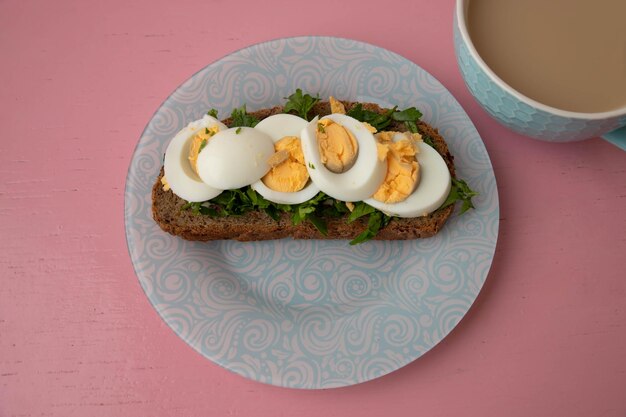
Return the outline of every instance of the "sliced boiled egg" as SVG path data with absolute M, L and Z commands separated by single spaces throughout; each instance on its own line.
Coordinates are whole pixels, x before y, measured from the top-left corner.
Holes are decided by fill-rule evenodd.
M 214 198 L 222 192 L 223 188 L 211 186 L 203 182 L 195 170 L 194 165 L 193 157 L 190 159 L 192 147 L 198 146 L 196 137 L 203 135 L 207 130 L 218 131 L 228 128 L 218 120 L 211 116 L 206 115 L 201 119 L 197 120 L 190 123 L 177 133 L 168 146 L 165 154 L 164 165 L 164 175 L 166 182 L 169 186 L 174 194 L 190 202 L 199 202 L 208 200 Z
M 440 207 L 446 199 L 449 194 L 451 187 L 451 177 L 447 166 L 444 160 L 436 150 L 422 141 L 418 141 L 414 143 L 417 148 L 417 161 L 419 165 L 419 181 L 413 192 L 401 201 L 393 203 L 387 203 L 379 201 L 374 198 L 365 199 L 365 203 L 389 215 L 407 218 L 427 215 Z M 394 137 L 395 142 L 398 137 Z M 408 183 L 407 187 L 412 187 Z
M 274 143 L 286 136 L 295 136 L 299 137 L 302 130 L 308 123 L 305 119 L 291 114 L 275 114 L 260 121 L 255 127 L 255 129 L 262 131 L 271 137 Z
M 386 175 L 386 160 L 379 155 L 377 142 L 372 133 L 363 123 L 349 116 L 341 114 L 331 114 L 320 119 L 316 117 L 302 130 L 301 137 L 303 151 L 310 177 L 320 190 L 332 197 L 342 201 L 351 202 L 365 200 L 375 193 Z
M 379 150 L 387 155 L 387 172 L 384 181 L 372 197 L 376 200 L 385 203 L 397 203 L 406 199 L 414 190 L 419 180 L 419 165 L 416 158 L 418 150 L 416 141 L 421 141 L 421 135 L 417 134 L 413 135 L 409 133 L 393 132 L 380 132 L 374 136 L 380 141 Z
M 241 188 L 257 181 L 269 171 L 270 167 L 267 161 L 274 152 L 274 148 L 272 140 L 268 135 L 257 129 L 248 127 L 236 127 L 228 129 L 221 130 L 212 136 L 197 158 L 197 168 L 198 174 L 202 181 L 212 187 L 224 190 Z
M 297 116 L 288 114 L 277 114 L 267 117 L 258 123 L 255 128 L 269 135 L 274 143 L 275 153 L 269 159 L 270 169 L 262 179 L 252 184 L 251 187 L 269 201 L 280 204 L 298 204 L 310 200 L 319 192 L 319 188 L 310 180 L 303 155 L 300 137 L 300 133 L 308 125 L 307 121 Z

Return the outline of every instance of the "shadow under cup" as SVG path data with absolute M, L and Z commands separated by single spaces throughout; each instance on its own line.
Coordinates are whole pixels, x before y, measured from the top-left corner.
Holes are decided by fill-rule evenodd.
M 496 120 L 513 131 L 529 137 L 551 142 L 572 142 L 600 136 L 626 151 L 626 107 L 600 113 L 583 113 L 561 110 L 538 102 L 516 91 L 493 72 L 479 55 L 469 36 L 467 25 L 468 6 L 471 0 L 457 0 L 454 19 L 454 44 L 458 65 L 466 85 L 479 104 Z

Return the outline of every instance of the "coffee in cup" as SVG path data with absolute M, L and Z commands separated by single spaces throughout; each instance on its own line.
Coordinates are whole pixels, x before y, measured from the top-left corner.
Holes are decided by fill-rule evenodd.
M 520 133 L 544 140 L 564 142 L 584 139 L 606 133 L 626 125 L 626 25 L 622 23 L 626 12 L 626 1 L 622 0 L 457 0 L 455 19 L 455 48 L 461 72 L 469 89 L 483 107 L 500 122 Z M 626 147 L 626 131 L 622 130 L 608 135 Z

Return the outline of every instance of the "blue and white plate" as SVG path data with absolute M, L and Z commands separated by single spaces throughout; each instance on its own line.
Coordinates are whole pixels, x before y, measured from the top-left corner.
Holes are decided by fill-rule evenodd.
M 425 70 L 393 52 L 357 41 L 326 37 L 297 37 L 266 42 L 242 49 L 202 69 L 177 89 L 156 112 L 139 141 L 130 165 L 125 189 L 125 223 L 128 248 L 138 278 L 155 310 L 176 334 L 202 355 L 237 374 L 265 383 L 293 388 L 328 388 L 352 385 L 385 375 L 415 360 L 439 343 L 462 319 L 479 293 L 490 268 L 498 234 L 499 205 L 495 178 L 487 151 L 470 119 L 449 92 Z M 306 241 L 289 239 L 248 243 L 225 241 L 209 243 L 188 242 L 163 232 L 151 218 L 151 188 L 159 172 L 167 143 L 180 128 L 215 107 L 222 118 L 245 103 L 250 111 L 279 104 L 297 88 L 324 97 L 377 102 L 384 105 L 397 104 L 400 108 L 416 106 L 424 113 L 423 120 L 438 128 L 448 143 L 459 175 L 481 194 L 475 200 L 476 209 L 450 219 L 441 232 L 433 238 L 408 241 L 370 242 L 353 247 L 346 241 Z

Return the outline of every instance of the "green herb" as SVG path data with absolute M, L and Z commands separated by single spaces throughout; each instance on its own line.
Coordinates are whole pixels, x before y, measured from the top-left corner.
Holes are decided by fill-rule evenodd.
M 236 108 L 232 111 L 231 115 L 232 121 L 231 127 L 239 126 L 242 127 L 254 127 L 259 121 L 257 118 L 249 114 L 246 109 L 246 105 L 244 103 L 240 108 Z
M 371 206 L 370 206 L 363 202 L 357 202 L 348 217 L 348 224 L 363 216 L 369 215 L 368 222 L 366 229 L 354 239 L 350 243 L 350 245 L 355 245 L 372 239 L 377 234 L 379 230 L 383 228 L 393 219 Z
M 431 136 L 422 134 L 422 140 L 427 144 L 434 148 L 435 148 L 435 145 L 432 137 Z
M 285 212 L 291 212 L 293 207 L 293 206 L 288 204 L 284 204 L 274 203 L 273 205 L 279 210 Z
M 207 215 L 214 218 L 221 217 L 242 215 L 252 211 L 262 211 L 276 221 L 280 220 L 281 212 L 290 213 L 292 224 L 297 225 L 308 220 L 323 236 L 328 234 L 327 225 L 323 218 L 338 218 L 346 215 L 349 211 L 345 203 L 320 192 L 312 199 L 297 205 L 278 204 L 268 201 L 250 187 L 245 187 L 240 189 L 226 190 L 216 197 L 206 202 L 189 202 L 182 206 L 181 210 L 191 210 L 193 215 Z M 357 202 L 355 206 L 355 210 L 350 214 L 354 219 L 369 214 L 370 216 L 366 230 L 354 240 L 352 244 L 363 242 L 372 238 L 382 228 L 387 225 L 392 218 L 362 202 Z
M 245 196 L 249 199 L 252 205 L 255 206 L 264 207 L 270 204 L 270 202 L 260 195 L 253 189 L 251 188 L 247 188 L 245 192 Z
M 391 217 L 386 215 L 380 211 L 371 206 L 370 206 L 363 202 L 356 202 L 353 210 L 348 217 L 348 224 L 363 216 L 369 215 L 368 222 L 366 229 L 354 239 L 350 243 L 350 245 L 355 245 L 370 240 L 377 234 L 379 230 L 387 225 L 391 219 Z
M 322 215 L 321 216 L 328 219 L 330 217 L 335 218 L 346 216 L 345 215 L 350 212 L 349 210 L 343 201 L 338 200 L 329 197 L 329 199 L 325 200 L 318 208 L 317 213 Z
M 206 146 L 208 142 L 208 140 L 207 139 L 203 139 L 200 145 L 199 150 L 198 152 L 202 151 Z
M 411 132 L 415 133 L 419 133 L 422 137 L 422 140 L 427 144 L 436 149 L 435 142 L 434 144 L 434 139 L 429 135 L 424 133 L 418 128 L 416 124 L 415 123 L 414 130 L 412 130 L 413 128 L 409 127 L 408 123 L 407 126 Z M 405 124 L 407 123 L 406 121 Z
M 316 169 L 313 163 L 309 162 L 308 164 L 309 168 L 314 169 Z
M 188 210 L 190 209 L 193 215 L 209 215 L 214 217 L 214 210 L 205 202 L 189 202 L 181 207 L 181 210 Z
M 334 200 L 333 204 L 333 208 L 336 213 L 340 215 L 342 214 L 349 213 L 350 211 L 347 206 L 345 202 L 337 200 Z
M 236 134 L 240 134 L 240 133 L 242 129 L 241 127 L 238 127 L 235 132 Z
M 276 209 L 286 212 L 291 212 L 292 214 L 291 218 L 292 224 L 297 225 L 307 220 L 312 223 L 317 230 L 324 235 L 327 235 L 327 226 L 320 216 L 316 215 L 317 211 L 322 212 L 326 202 L 333 199 L 322 192 L 320 192 L 312 199 L 297 205 L 284 205 L 276 204 Z
M 417 122 L 422 116 L 422 113 L 414 107 L 412 107 L 401 111 L 397 111 L 392 114 L 393 120 L 406 123 L 404 124 L 410 132 L 414 133 L 418 133 Z
M 478 192 L 472 190 L 469 186 L 464 180 L 452 178 L 452 185 L 450 193 L 447 198 L 443 204 L 440 208 L 444 208 L 455 203 L 457 201 L 463 201 L 459 215 L 464 213 L 471 208 L 475 208 L 471 200 L 473 197 L 478 195 Z
M 350 223 L 361 217 L 372 213 L 376 211 L 375 208 L 361 201 L 354 203 L 354 208 L 348 217 L 348 223 Z
M 310 214 L 307 216 L 307 220 L 313 224 L 313 225 L 322 235 L 327 236 L 328 234 L 327 228 L 327 224 L 320 218 L 314 214 Z
M 211 116 L 215 118 L 218 118 L 218 111 L 216 109 L 212 108 L 207 113 L 207 115 Z
M 325 133 L 325 129 L 323 124 L 322 123 L 318 123 L 317 126 L 319 132 L 321 133 Z
M 366 122 L 375 128 L 379 131 L 383 130 L 391 123 L 392 119 L 392 115 L 396 108 L 388 109 L 382 113 L 379 113 L 372 111 L 364 109 L 361 103 L 356 103 L 350 110 L 346 112 L 346 115 L 350 116 L 362 122 Z
M 354 239 L 350 241 L 350 245 L 354 245 L 362 243 L 372 239 L 381 229 L 388 225 L 392 218 L 377 210 L 369 215 L 368 223 L 366 229 Z
M 307 217 L 309 215 L 315 211 L 315 207 L 313 206 L 309 206 L 300 204 L 296 209 L 292 217 L 292 222 L 295 226 L 303 222 Z
M 328 231 L 324 218 L 337 218 L 347 216 L 346 222 L 350 223 L 363 216 L 369 216 L 366 228 L 354 239 L 350 242 L 351 246 L 373 239 L 379 231 L 388 225 L 393 218 L 363 202 L 356 202 L 354 208 L 351 213 L 345 203 L 328 196 L 322 192 L 318 193 L 313 199 L 297 205 L 278 204 L 268 201 L 250 187 L 240 189 L 224 191 L 214 199 L 204 202 L 189 202 L 182 206 L 181 210 L 191 210 L 193 215 L 207 215 L 214 218 L 221 217 L 242 215 L 251 211 L 262 211 L 276 221 L 280 220 L 282 212 L 291 213 L 291 220 L 294 226 L 308 220 L 322 235 L 327 235 Z M 463 201 L 460 214 L 474 207 L 470 199 L 478 194 L 471 190 L 464 180 L 453 179 L 451 192 L 441 208 L 447 207 L 459 200 Z
M 246 189 L 246 195 L 249 199 L 252 206 L 263 211 L 270 217 L 277 222 L 280 218 L 280 209 L 273 203 L 267 200 L 251 188 Z
M 278 209 L 273 205 L 269 205 L 269 206 L 263 209 L 262 209 L 267 215 L 273 219 L 273 220 L 278 221 L 280 220 L 280 213 Z
M 392 115 L 393 120 L 403 122 L 409 121 L 414 122 L 418 121 L 422 117 L 422 113 L 414 107 L 411 107 L 401 111 L 395 111 Z
M 192 202 L 188 202 L 181 207 L 181 211 L 187 210 L 191 208 L 194 203 Z
M 209 201 L 216 209 L 225 216 L 232 215 L 241 215 L 248 211 L 245 209 L 249 206 L 243 203 L 241 194 L 241 190 L 226 190 L 213 199 Z
M 295 93 L 286 98 L 288 100 L 284 107 L 284 112 L 287 113 L 293 111 L 295 111 L 298 115 L 304 119 L 309 120 L 308 114 L 314 106 L 320 100 L 319 96 L 314 97 L 308 94 L 303 94 L 302 89 L 296 89 Z
M 404 122 L 408 130 L 414 133 L 417 133 L 417 126 L 416 122 L 421 118 L 422 113 L 414 107 L 408 108 L 404 110 L 398 111 L 396 106 L 381 113 L 376 112 L 364 109 L 361 103 L 356 103 L 346 114 L 362 122 L 367 122 L 379 131 L 386 129 L 390 125 L 392 121 Z

